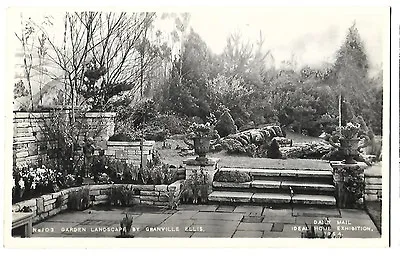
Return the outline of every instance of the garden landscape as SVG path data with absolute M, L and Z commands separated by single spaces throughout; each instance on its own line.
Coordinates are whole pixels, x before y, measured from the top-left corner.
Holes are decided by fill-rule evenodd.
M 386 175 L 383 150 L 387 135 L 383 128 L 384 101 L 383 22 L 368 30 L 367 14 L 360 10 L 324 19 L 317 15 L 317 9 L 306 10 L 311 18 L 276 31 L 271 17 L 286 17 L 284 11 L 276 14 L 266 8 L 252 11 L 226 8 L 211 12 L 208 22 L 201 11 L 176 13 L 158 12 L 54 11 L 15 11 L 13 17 L 21 30 L 15 30 L 15 69 L 13 109 L 12 174 L 10 169 L 12 223 L 10 233 L 12 237 L 88 238 L 93 237 L 122 238 L 166 237 L 195 238 L 316 238 L 320 239 L 381 238 L 385 232 L 383 208 L 385 184 L 382 177 Z M 207 22 L 215 24 L 215 29 L 222 33 L 207 31 Z M 322 23 L 314 30 L 306 27 L 319 19 Z M 220 24 L 234 24 L 227 29 Z M 297 32 L 295 26 L 305 27 Z M 385 12 L 377 11 L 377 18 Z

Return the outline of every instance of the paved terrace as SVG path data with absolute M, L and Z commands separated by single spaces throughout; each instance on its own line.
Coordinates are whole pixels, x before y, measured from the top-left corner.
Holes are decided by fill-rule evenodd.
M 126 213 L 133 216 L 133 236 L 138 237 L 222 237 L 228 238 L 232 237 L 265 238 L 301 238 L 301 230 L 305 230 L 305 223 L 314 224 L 329 216 L 333 232 L 342 232 L 343 238 L 379 238 L 380 234 L 369 216 L 365 211 L 356 209 L 349 209 L 297 207 L 291 208 L 269 208 L 261 206 L 199 205 L 182 205 L 176 210 L 168 210 L 157 208 L 144 207 L 118 208 L 95 207 L 81 212 L 65 212 L 57 215 L 33 226 L 33 237 L 115 237 L 119 235 L 119 224 Z

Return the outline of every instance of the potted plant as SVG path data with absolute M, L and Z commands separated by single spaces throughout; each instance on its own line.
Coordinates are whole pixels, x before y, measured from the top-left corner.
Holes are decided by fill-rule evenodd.
M 349 164 L 353 164 L 357 162 L 353 159 L 358 155 L 358 147 L 359 139 L 360 125 L 349 122 L 344 126 L 339 127 L 340 141 L 340 149 L 343 153 L 345 160 L 344 158 L 344 163 Z
M 194 123 L 190 126 L 189 131 L 190 131 L 185 142 L 187 144 L 194 148 L 195 152 L 198 156 L 195 160 L 207 160 L 206 155 L 209 152 L 211 144 L 213 143 L 212 140 L 218 138 L 218 133 L 210 123 L 202 124 Z M 188 142 L 187 139 L 189 139 L 193 140 L 193 143 Z

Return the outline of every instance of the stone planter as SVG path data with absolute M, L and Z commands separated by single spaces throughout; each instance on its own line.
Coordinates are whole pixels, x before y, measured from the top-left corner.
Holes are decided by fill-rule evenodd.
M 194 138 L 193 139 L 193 144 L 195 152 L 198 156 L 196 159 L 199 160 L 205 160 L 206 158 L 206 154 L 209 152 L 210 148 L 210 140 L 212 140 L 208 137 L 196 137 Z
M 358 138 L 348 139 L 342 139 L 344 138 L 340 139 L 340 150 L 342 151 L 345 158 L 344 161 L 344 163 L 349 164 L 355 164 L 358 162 L 353 158 L 357 157 L 358 153 L 358 146 L 359 140 Z

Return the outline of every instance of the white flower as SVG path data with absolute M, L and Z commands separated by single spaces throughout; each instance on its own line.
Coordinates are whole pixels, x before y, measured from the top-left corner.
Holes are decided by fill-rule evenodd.
M 13 184 L 12 182 L 13 186 L 13 190 L 14 189 L 16 185 L 16 182 L 13 176 Z
M 36 188 L 36 183 L 34 182 L 32 182 L 31 189 L 35 190 Z
M 105 169 L 108 169 L 108 166 L 105 166 Z
M 25 183 L 23 179 L 21 178 L 18 183 L 20 188 L 23 189 L 25 188 Z

